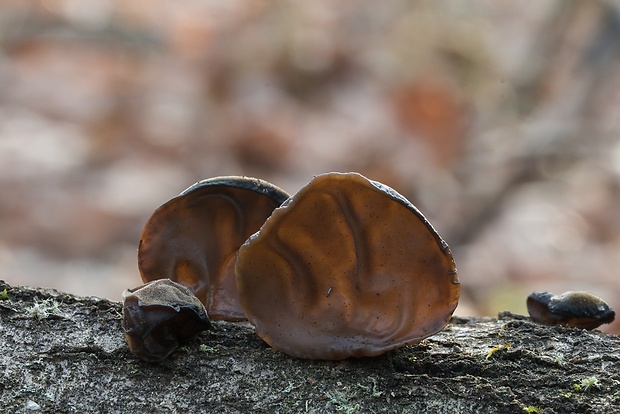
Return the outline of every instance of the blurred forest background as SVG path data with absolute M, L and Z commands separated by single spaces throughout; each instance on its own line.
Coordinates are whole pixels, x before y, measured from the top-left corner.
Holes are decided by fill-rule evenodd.
M 494 315 L 501 309 L 525 314 L 525 298 L 532 290 L 590 290 L 620 310 L 620 40 L 620 5 L 612 1 L 543 0 L 530 2 L 392 0 L 388 1 L 136 0 L 2 0 L 0 10 L 0 278 L 12 284 L 42 286 L 118 300 L 123 289 L 141 284 L 137 269 L 136 250 L 143 225 L 155 208 L 200 179 L 222 175 L 246 175 L 264 178 L 293 194 L 319 172 L 356 171 L 393 187 L 419 207 L 453 249 L 463 289 L 459 315 Z M 620 323 L 603 329 L 620 334 Z

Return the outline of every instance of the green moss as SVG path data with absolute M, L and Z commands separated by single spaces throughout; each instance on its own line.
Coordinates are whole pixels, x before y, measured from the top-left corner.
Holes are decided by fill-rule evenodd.
M 383 391 L 379 391 L 378 388 L 377 383 L 377 379 L 373 377 L 368 377 L 372 384 L 371 386 L 366 385 L 357 383 L 357 386 L 362 389 L 370 393 L 370 394 L 373 398 L 377 398 L 381 396 L 383 393 Z
M 50 298 L 48 298 L 41 302 L 35 301 L 33 305 L 29 307 L 25 308 L 26 312 L 32 317 L 38 319 L 44 319 L 49 317 L 50 315 L 63 316 L 60 310 L 60 303 Z
M 361 408 L 358 403 L 353 404 L 345 393 L 338 391 L 330 392 L 324 394 L 328 398 L 329 402 L 333 404 L 336 409 L 336 411 L 340 413 L 351 414 L 357 413 Z
M 485 359 L 490 359 L 496 352 L 507 349 L 511 348 L 511 344 L 509 343 L 504 343 L 504 344 L 497 346 L 491 349 L 487 354 Z
M 218 353 L 220 351 L 219 347 L 210 347 L 204 344 L 201 344 L 199 347 L 199 351 L 202 352 L 212 354 Z
M 542 410 L 541 409 L 535 406 L 527 406 L 529 407 L 524 407 L 523 410 L 526 413 L 538 413 Z
M 586 392 L 592 390 L 593 388 L 600 389 L 601 386 L 599 381 L 597 377 L 592 376 L 583 379 L 578 383 L 573 384 L 573 388 L 575 391 L 582 392 Z

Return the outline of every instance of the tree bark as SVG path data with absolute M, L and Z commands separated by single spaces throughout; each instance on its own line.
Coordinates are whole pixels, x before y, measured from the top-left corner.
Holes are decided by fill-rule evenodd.
M 138 360 L 129 353 L 121 328 L 121 304 L 103 299 L 78 297 L 52 290 L 12 287 L 0 281 L 0 361 L 2 398 L 0 412 L 15 413 L 43 412 L 48 413 L 244 413 L 403 412 L 466 413 L 581 412 L 611 413 L 620 411 L 620 337 L 599 332 L 536 324 L 526 317 L 505 313 L 496 318 L 456 318 L 441 332 L 417 344 L 374 357 L 333 362 L 295 359 L 269 348 L 247 323 L 214 322 L 214 330 L 203 333 L 163 362 L 153 364 Z

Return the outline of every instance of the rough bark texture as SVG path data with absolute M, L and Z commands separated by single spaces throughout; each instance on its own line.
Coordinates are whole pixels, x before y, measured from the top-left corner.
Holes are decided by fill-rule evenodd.
M 379 357 L 331 362 L 294 359 L 269 348 L 247 324 L 216 322 L 214 331 L 204 333 L 163 362 L 155 364 L 139 361 L 129 353 L 120 328 L 121 304 L 96 298 L 83 298 L 50 290 L 12 287 L 0 282 L 0 389 L 2 393 L 0 412 L 15 413 L 38 412 L 61 413 L 150 413 L 345 412 L 443 412 L 447 413 L 470 412 L 582 412 L 611 413 L 620 411 L 620 337 L 602 333 L 538 325 L 523 317 L 505 313 L 498 318 L 454 319 L 445 330 L 419 344 L 394 351 Z

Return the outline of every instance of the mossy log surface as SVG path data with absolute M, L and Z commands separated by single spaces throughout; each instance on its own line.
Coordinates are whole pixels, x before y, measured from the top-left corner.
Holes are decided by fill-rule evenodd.
M 399 412 L 470 413 L 577 412 L 620 413 L 620 337 L 599 332 L 539 325 L 522 316 L 505 313 L 496 318 L 456 318 L 441 332 L 417 344 L 375 357 L 332 362 L 295 359 L 269 348 L 247 323 L 214 322 L 215 330 L 203 333 L 163 362 L 155 364 L 140 361 L 129 353 L 121 329 L 121 303 L 95 298 L 86 298 L 51 290 L 13 287 L 0 281 L 0 367 L 1 413 L 44 413 L 266 413 Z

